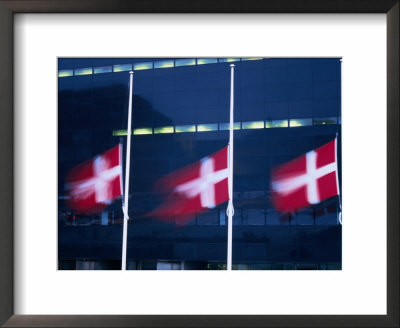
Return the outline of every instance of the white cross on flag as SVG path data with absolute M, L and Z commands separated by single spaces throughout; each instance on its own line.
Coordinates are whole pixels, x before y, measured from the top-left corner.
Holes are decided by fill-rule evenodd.
M 184 224 L 196 214 L 215 207 L 217 205 L 229 200 L 228 185 L 228 146 L 212 155 L 208 156 L 189 166 L 175 171 L 159 180 L 156 184 L 156 191 L 164 193 L 166 197 L 163 203 L 148 215 L 164 220 L 169 221 L 175 220 L 179 224 Z
M 69 207 L 79 212 L 90 212 L 92 213 L 99 212 L 112 202 L 116 198 L 122 194 L 122 168 L 121 161 L 122 149 L 121 145 L 117 145 L 104 153 L 90 160 L 80 164 L 72 169 L 67 176 L 66 181 L 66 188 L 69 193 Z
M 337 139 L 336 139 L 291 161 L 273 170 L 271 182 L 272 188 L 272 200 L 275 207 L 278 211 L 283 212 L 295 210 L 312 205 L 339 194 L 336 148 Z

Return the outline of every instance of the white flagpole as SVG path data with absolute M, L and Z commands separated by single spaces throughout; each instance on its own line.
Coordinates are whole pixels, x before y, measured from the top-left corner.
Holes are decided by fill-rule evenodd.
M 228 167 L 229 171 L 228 180 L 229 196 L 229 200 L 227 209 L 228 219 L 228 226 L 227 259 L 227 270 L 232 270 L 232 218 L 234 214 L 233 199 L 233 120 L 234 112 L 233 114 L 234 100 L 234 69 L 235 65 L 231 64 L 231 79 L 230 102 L 230 131 L 229 136 L 228 159 Z
M 127 243 L 127 228 L 129 216 L 128 215 L 128 207 L 129 183 L 130 161 L 131 136 L 132 131 L 131 127 L 132 107 L 132 98 L 133 76 L 133 71 L 129 71 L 130 77 L 129 97 L 128 114 L 127 140 L 126 160 L 125 181 L 124 203 L 123 212 L 124 217 L 123 220 L 123 230 L 122 253 L 122 259 L 121 270 L 126 270 L 126 265 Z
M 340 190 L 339 186 L 338 171 L 338 161 L 337 150 L 338 136 L 338 132 L 336 133 L 335 142 L 335 154 L 336 172 L 336 182 L 338 193 L 339 208 L 338 219 L 339 222 L 342 226 L 342 208 Z

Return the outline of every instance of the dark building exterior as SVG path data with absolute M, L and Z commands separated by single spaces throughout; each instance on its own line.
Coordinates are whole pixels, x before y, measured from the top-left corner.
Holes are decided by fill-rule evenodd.
M 185 226 L 161 222 L 145 215 L 161 202 L 154 191 L 154 183 L 164 175 L 213 153 L 227 145 L 228 137 L 230 77 L 230 64 L 235 63 L 234 201 L 235 213 L 233 220 L 233 269 L 341 269 L 342 248 L 341 225 L 338 219 L 339 198 L 335 197 L 294 213 L 278 214 L 271 204 L 270 185 L 271 169 L 330 141 L 338 134 L 339 179 L 340 175 L 341 89 L 341 60 L 337 58 L 312 59 L 246 58 L 175 58 L 59 59 L 58 98 L 58 188 L 59 195 L 58 232 L 59 269 L 121 269 L 122 217 L 121 200 L 117 200 L 100 214 L 84 215 L 75 213 L 66 205 L 65 176 L 72 167 L 122 142 L 125 152 L 127 120 L 129 71 L 134 70 L 131 164 L 127 262 L 128 269 L 226 269 L 227 233 L 226 203 L 197 216 Z

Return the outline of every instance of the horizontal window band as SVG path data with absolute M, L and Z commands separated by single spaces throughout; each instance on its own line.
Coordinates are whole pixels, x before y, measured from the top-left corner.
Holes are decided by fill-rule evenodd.
M 64 70 L 58 70 L 58 78 L 73 76 L 108 73 L 115 72 L 113 73 L 124 72 L 134 70 L 143 70 L 165 68 L 188 66 L 202 65 L 209 64 L 224 63 L 244 61 L 262 60 L 265 58 L 257 57 L 251 58 L 247 58 L 183 58 L 169 59 L 136 63 L 118 64 L 105 66 L 93 67 L 80 68 Z
M 319 126 L 337 124 L 338 120 L 335 116 L 328 118 L 323 118 L 313 119 L 309 118 L 305 119 L 288 119 L 276 120 L 256 121 L 234 122 L 233 126 L 234 130 L 255 130 L 277 128 L 291 128 L 302 127 Z M 132 130 L 132 135 L 170 134 L 175 133 L 192 133 L 196 132 L 200 133 L 220 131 L 229 131 L 230 127 L 230 123 L 207 123 L 203 124 L 194 124 L 170 126 L 154 127 L 143 127 Z M 127 136 L 127 130 L 113 130 L 113 136 Z

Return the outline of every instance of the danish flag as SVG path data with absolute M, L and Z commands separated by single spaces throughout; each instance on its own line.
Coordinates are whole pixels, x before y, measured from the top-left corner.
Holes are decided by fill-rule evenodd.
M 295 159 L 275 169 L 272 173 L 271 186 L 272 184 L 272 200 L 275 207 L 278 211 L 283 212 L 300 209 L 312 205 L 339 194 L 337 155 L 336 149 L 337 147 L 337 138 L 330 142 Z
M 164 202 L 157 208 L 147 215 L 168 221 L 176 220 L 177 224 L 185 224 L 196 214 L 213 208 L 217 205 L 229 200 L 228 183 L 228 146 L 212 155 L 208 156 L 189 166 L 173 172 L 159 180 L 156 184 L 157 191 L 166 194 Z
M 69 194 L 69 207 L 79 212 L 100 212 L 116 198 L 122 194 L 122 166 L 121 161 L 122 149 L 122 145 L 117 145 L 104 153 L 95 157 L 95 158 L 80 164 L 72 169 L 67 176 L 66 181 L 66 188 Z

